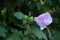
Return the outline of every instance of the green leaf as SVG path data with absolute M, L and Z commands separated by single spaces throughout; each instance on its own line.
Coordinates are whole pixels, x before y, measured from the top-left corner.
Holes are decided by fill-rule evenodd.
M 32 33 L 40 39 L 42 39 L 42 38 L 46 40 L 47 40 L 46 34 L 45 34 L 40 30 L 36 27 L 32 29 Z
M 15 33 L 19 33 L 20 32 L 16 29 L 11 28 L 11 32 Z
M 17 34 L 13 34 L 6 40 L 13 40 L 17 37 L 19 36 Z
M 21 20 L 22 18 L 23 20 L 24 14 L 21 12 L 16 12 L 12 14 L 16 17 L 16 18 Z
M 20 37 L 16 37 L 14 40 L 21 40 Z
M 24 37 L 23 40 L 30 40 L 28 36 L 26 37 Z
M 5 35 L 6 31 L 7 33 L 6 29 L 1 26 L 0 27 L 0 36 L 5 37 L 6 37 L 6 33 Z
M 22 36 L 21 32 L 17 33 L 14 33 L 7 38 L 7 40 L 21 40 L 21 34 Z

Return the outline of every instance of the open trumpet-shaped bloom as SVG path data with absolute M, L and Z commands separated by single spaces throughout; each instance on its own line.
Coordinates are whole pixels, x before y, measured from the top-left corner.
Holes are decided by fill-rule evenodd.
M 52 23 L 52 18 L 49 12 L 45 12 L 47 13 L 42 14 L 37 17 L 34 17 L 34 21 L 39 25 L 41 30 L 42 30 Z

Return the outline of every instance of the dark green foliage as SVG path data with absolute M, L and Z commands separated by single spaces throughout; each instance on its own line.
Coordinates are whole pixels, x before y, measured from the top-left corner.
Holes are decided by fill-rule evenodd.
M 0 40 L 60 40 L 60 0 L 0 0 Z M 34 17 L 39 15 L 45 12 L 50 12 L 52 16 L 53 19 L 53 23 L 50 25 L 49 26 L 50 31 L 51 31 L 52 36 L 50 39 L 47 31 L 45 28 L 42 32 L 40 29 L 38 25 L 37 26 L 35 22 L 33 22 L 31 23 L 29 19 L 32 15 Z M 27 18 L 25 20 L 24 18 L 26 14 Z

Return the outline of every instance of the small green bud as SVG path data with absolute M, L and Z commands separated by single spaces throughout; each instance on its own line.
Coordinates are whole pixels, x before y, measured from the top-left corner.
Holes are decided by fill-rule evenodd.
M 3 19 L 5 20 L 6 16 L 6 8 L 3 8 L 5 9 L 1 10 L 1 14 Z
M 24 19 L 28 19 L 28 16 L 26 15 L 25 14 Z
M 34 18 L 33 20 L 33 16 L 32 16 L 29 18 L 30 22 L 33 22 Z
M 2 15 L 5 15 L 6 11 L 6 8 L 3 8 L 5 9 L 1 10 Z
M 27 24 L 27 20 L 23 20 L 23 24 Z
M 1 9 L 1 13 L 4 13 L 6 11 L 2 10 Z

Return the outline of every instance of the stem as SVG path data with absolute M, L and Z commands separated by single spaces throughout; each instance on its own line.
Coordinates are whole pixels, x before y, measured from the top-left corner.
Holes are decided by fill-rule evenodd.
M 52 36 L 52 35 L 48 27 L 47 29 L 49 36 L 50 40 Z

